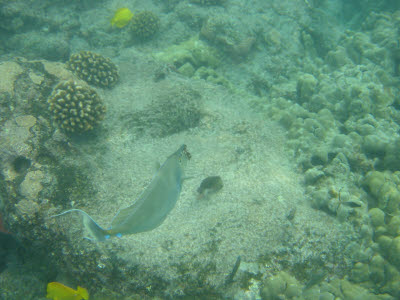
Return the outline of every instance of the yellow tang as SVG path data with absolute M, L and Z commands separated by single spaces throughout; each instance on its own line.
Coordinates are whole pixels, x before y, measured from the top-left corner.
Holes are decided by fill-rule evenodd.
M 115 27 L 121 28 L 127 25 L 130 20 L 132 19 L 133 15 L 133 13 L 127 8 L 119 8 L 115 13 L 112 19 L 111 18 L 111 23 L 112 27 L 117 26 Z
M 62 284 L 58 282 L 50 282 L 47 286 L 47 294 L 46 298 L 52 299 L 55 300 L 79 300 L 83 299 L 87 300 L 89 299 L 89 295 L 86 289 L 79 286 L 78 286 L 77 290 L 75 290 Z

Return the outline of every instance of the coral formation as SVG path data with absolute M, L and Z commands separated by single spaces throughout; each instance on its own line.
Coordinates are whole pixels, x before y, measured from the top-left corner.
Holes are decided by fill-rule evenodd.
M 157 54 L 156 58 L 175 67 L 178 73 L 188 77 L 192 77 L 198 79 L 203 79 L 220 85 L 229 86 L 229 82 L 222 75 L 218 74 L 215 70 L 219 64 L 219 61 L 216 49 L 209 46 L 204 42 L 195 37 L 178 45 L 171 46 L 164 51 Z
M 357 297 L 375 299 L 399 299 L 400 257 L 400 216 L 399 144 L 400 115 L 397 101 L 399 90 L 393 82 L 398 80 L 393 72 L 394 59 L 392 54 L 397 46 L 392 43 L 398 38 L 397 30 L 399 14 L 381 14 L 371 13 L 362 26 L 367 30 L 363 32 L 346 31 L 343 40 L 335 47 L 330 48 L 325 57 L 325 68 L 318 68 L 318 60 L 306 59 L 302 62 L 307 64 L 307 68 L 299 70 L 297 80 L 286 86 L 273 86 L 269 92 L 273 99 L 269 115 L 279 121 L 288 130 L 289 146 L 304 173 L 306 188 L 313 207 L 326 212 L 342 221 L 347 220 L 351 221 L 359 235 L 359 241 L 350 243 L 344 249 L 352 263 L 346 280 L 331 281 L 331 286 L 341 287 L 343 296 L 316 286 L 304 291 L 302 296 L 306 299 L 311 299 L 315 295 L 321 296 L 323 291 L 327 299 L 341 298 L 350 299 Z M 308 36 L 307 42 L 304 34 L 303 43 L 307 53 L 318 53 L 311 41 L 316 38 Z M 376 295 L 369 295 L 372 291 Z M 334 294 L 328 296 L 327 292 Z
M 131 113 L 124 118 L 126 120 L 126 125 L 128 128 L 132 127 L 143 132 L 144 128 L 151 136 L 163 137 L 196 127 L 198 126 L 203 115 L 201 107 L 201 97 L 199 93 L 191 88 L 183 85 L 170 87 L 164 86 L 162 95 L 144 110 L 134 114 Z
M 297 84 L 297 96 L 301 103 L 302 102 L 307 101 L 315 92 L 316 87 L 318 82 L 317 81 L 317 80 L 313 75 L 309 74 L 305 74 L 299 78 Z
M 102 87 L 112 87 L 118 81 L 119 75 L 117 68 L 111 60 L 91 51 L 80 51 L 82 52 L 71 55 L 69 60 L 67 63 L 68 68 L 74 72 L 79 78 L 91 84 Z
M 296 279 L 289 274 L 285 272 L 281 272 L 276 275 L 268 278 L 265 280 L 264 285 L 261 292 L 262 299 L 292 299 L 301 295 L 302 289 L 303 288 Z
M 295 299 L 299 300 L 314 299 L 322 299 L 326 300 L 341 299 L 354 299 L 388 300 L 393 298 L 387 294 L 376 295 L 368 291 L 368 289 L 364 288 L 345 279 L 334 279 L 329 282 L 322 282 L 312 286 L 300 284 L 293 276 L 283 271 L 282 271 L 277 274 L 266 279 L 261 290 L 261 295 L 262 299 L 270 300 L 287 299 Z M 382 263 L 382 257 L 376 256 L 372 259 L 373 269 L 364 268 L 363 264 L 358 265 L 359 268 L 363 269 L 364 273 L 359 274 L 365 277 L 372 273 L 378 280 L 382 274 L 383 266 L 379 266 L 379 263 Z
M 168 48 L 162 52 L 156 54 L 156 58 L 175 67 L 179 73 L 186 75 L 184 72 L 181 72 L 182 69 L 192 68 L 194 71 L 203 66 L 206 66 L 214 68 L 218 66 L 219 62 L 216 50 L 211 47 L 207 46 L 207 44 L 197 38 L 193 38 L 184 42 L 183 42 L 178 45 L 174 45 Z M 189 78 L 194 74 L 187 74 Z
M 388 171 L 387 172 L 371 171 L 365 176 L 364 180 L 364 184 L 368 192 L 371 194 L 372 198 L 370 201 L 370 206 L 381 209 L 383 211 L 391 215 L 397 215 L 400 211 L 400 192 L 397 188 L 400 182 L 399 179 L 399 172 L 392 173 Z
M 71 80 L 69 81 L 60 82 L 54 89 L 48 100 L 50 110 L 53 115 L 56 122 L 61 128 L 67 132 L 75 133 L 79 133 L 91 130 L 104 118 L 105 111 L 105 107 L 102 100 L 94 89 Z
M 251 31 L 243 30 L 243 28 L 248 28 L 247 24 L 243 24 L 241 20 L 235 19 L 228 15 L 224 14 L 220 14 L 218 15 L 209 17 L 203 25 L 201 29 L 200 35 L 208 41 L 233 58 L 239 60 L 249 55 L 256 41 L 254 35 Z
M 61 130 L 53 131 L 48 120 L 47 99 L 55 80 L 71 79 L 72 72 L 49 72 L 48 62 L 35 61 L 31 66 L 18 60 L 0 64 L 0 140 L 4 149 L 1 150 L 0 208 L 8 228 L 22 243 L 35 241 L 35 253 L 52 249 L 45 263 L 52 261 L 54 268 L 87 280 L 93 290 L 100 286 L 117 294 L 119 290 L 162 298 L 195 297 L 210 287 L 218 294 L 243 291 L 243 297 L 227 295 L 225 298 L 244 299 L 400 299 L 400 94 L 399 92 L 400 54 L 399 39 L 400 5 L 366 0 L 359 12 L 335 18 L 342 9 L 334 1 L 255 1 L 250 4 L 231 0 L 224 8 L 217 6 L 228 2 L 221 0 L 155 1 L 144 6 L 161 13 L 167 27 L 153 49 L 164 52 L 157 56 L 169 70 L 176 70 L 181 76 L 169 72 L 153 89 L 160 89 L 160 95 L 143 92 L 142 87 L 151 85 L 150 66 L 145 67 L 143 49 L 119 49 L 132 34 L 138 40 L 152 37 L 159 29 L 160 20 L 139 12 L 137 20 L 130 20 L 130 13 L 117 27 L 127 25 L 130 29 L 116 32 L 103 25 L 107 7 L 88 8 L 77 19 L 70 9 L 76 5 L 54 6 L 48 0 L 27 10 L 22 0 L 5 2 L 0 6 L 0 27 L 5 33 L 0 53 L 12 56 L 39 57 L 64 62 L 72 49 L 100 48 L 121 53 L 121 61 L 135 54 L 135 64 L 128 65 L 134 81 L 134 92 L 142 91 L 135 99 L 128 99 L 122 109 L 121 102 L 114 102 L 112 110 L 122 118 L 109 119 L 117 130 L 111 144 L 107 138 L 92 146 L 95 151 L 101 149 L 98 144 L 120 146 L 118 155 L 139 147 L 144 136 L 146 143 L 158 142 L 153 136 L 163 137 L 162 143 L 188 137 L 193 143 L 200 139 L 207 145 L 208 135 L 214 135 L 221 146 L 228 145 L 225 157 L 217 162 L 217 151 L 209 157 L 201 156 L 209 147 L 199 147 L 196 169 L 202 169 L 202 161 L 216 165 L 222 173 L 231 164 L 234 175 L 221 174 L 228 185 L 217 196 L 223 198 L 227 192 L 253 202 L 260 211 L 266 194 L 265 181 L 258 195 L 249 193 L 244 185 L 242 194 L 232 192 L 242 166 L 249 175 L 251 160 L 261 165 L 256 143 L 267 135 L 252 135 L 230 129 L 232 124 L 219 122 L 229 113 L 232 95 L 223 94 L 224 87 L 213 87 L 202 80 L 191 80 L 196 90 L 180 90 L 178 83 L 190 81 L 184 77 L 203 79 L 228 86 L 227 77 L 240 89 L 241 105 L 232 110 L 244 113 L 245 102 L 251 102 L 260 114 L 267 110 L 257 123 L 250 122 L 249 132 L 258 132 L 269 119 L 277 120 L 287 130 L 288 150 L 303 173 L 306 198 L 324 222 L 321 226 L 325 230 L 331 221 L 333 228 L 351 227 L 351 235 L 345 244 L 341 235 L 320 235 L 302 219 L 301 204 L 295 216 L 285 225 L 287 212 L 283 209 L 277 223 L 286 228 L 271 265 L 253 261 L 254 256 L 243 254 L 243 261 L 231 285 L 223 287 L 216 281 L 230 270 L 225 264 L 232 264 L 237 253 L 231 253 L 223 243 L 234 245 L 234 249 L 249 249 L 231 242 L 238 234 L 229 233 L 226 228 L 249 224 L 239 230 L 243 237 L 257 236 L 255 220 L 260 223 L 262 238 L 250 243 L 261 257 L 269 251 L 266 239 L 278 235 L 267 225 L 270 218 L 258 212 L 247 211 L 252 205 L 243 206 L 248 218 L 244 224 L 234 218 L 224 218 L 225 214 L 214 207 L 214 218 L 201 227 L 211 229 L 210 232 L 188 230 L 189 236 L 175 239 L 177 230 L 159 240 L 144 238 L 140 244 L 160 251 L 136 255 L 138 262 L 110 258 L 124 247 L 103 251 L 87 243 L 77 242 L 73 232 L 67 236 L 62 225 L 56 232 L 44 217 L 65 206 L 95 206 L 97 198 L 85 193 L 93 177 L 84 178 L 75 173 L 90 166 L 81 166 L 86 157 L 75 154 L 68 156 L 75 140 L 68 140 Z M 23 275 L 11 277 L 12 268 L 0 274 L 0 299 L 26 298 L 26 286 L 33 290 L 44 282 L 30 281 Z M 71 126 L 75 119 L 59 120 L 61 115 L 84 115 L 88 110 L 62 106 L 66 98 L 53 99 L 51 111 L 61 127 L 67 122 L 67 132 L 82 130 Z M 161 257 L 178 257 L 181 261 L 153 272 L 155 265 L 163 265 Z M 242 89 L 252 77 L 258 101 Z M 192 239 L 190 250 L 182 256 L 178 250 L 185 250 L 180 241 Z M 123 180 L 121 169 L 109 173 L 109 180 Z M 113 86 L 118 75 L 104 84 L 94 68 L 100 86 Z M 324 270 L 326 275 L 315 281 L 308 274 Z M 63 157 L 76 162 L 76 172 L 64 164 Z M 199 203 L 204 210 L 223 201 Z M 324 243 L 326 236 L 337 242 L 337 247 Z M 178 44 L 201 30 L 200 37 Z M 184 281 L 170 280 L 175 270 Z M 93 80 L 90 69 L 80 78 Z M 86 66 L 70 67 L 78 75 Z M 99 199 L 107 199 L 106 189 L 100 190 Z M 112 153 L 102 156 L 112 165 Z M 215 93 L 225 102 L 212 101 Z M 225 262 L 220 256 L 210 261 L 215 253 L 231 261 Z M 353 9 L 360 1 L 345 5 Z M 123 159 L 124 165 L 131 166 L 129 158 Z M 227 111 L 215 109 L 223 103 Z M 205 259 L 193 260 L 204 252 Z M 30 298 L 38 299 L 44 295 L 38 293 Z M 98 209 L 111 209 L 108 203 Z M 166 45 L 179 44 L 164 51 Z M 140 163 L 133 165 L 139 174 Z M 313 255 L 304 256 L 312 247 Z M 211 245 L 193 251 L 199 245 Z M 231 64 L 230 57 L 241 63 Z M 246 136 L 246 146 L 239 141 Z M 250 262 L 257 271 L 250 272 Z M 275 209 L 272 218 L 279 215 Z
M 156 33 L 157 33 L 160 27 L 160 22 L 159 17 L 150 11 L 143 11 L 134 15 L 131 20 L 130 29 L 134 38 L 143 39 L 147 39 L 151 37 Z

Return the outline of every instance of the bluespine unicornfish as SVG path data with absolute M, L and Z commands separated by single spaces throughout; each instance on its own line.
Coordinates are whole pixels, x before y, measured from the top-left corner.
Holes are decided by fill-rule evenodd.
M 79 213 L 82 217 L 84 226 L 90 235 L 90 240 L 104 241 L 113 236 L 120 237 L 124 235 L 138 233 L 152 230 L 161 225 L 167 216 L 174 207 L 179 197 L 181 191 L 185 168 L 191 156 L 187 149 L 186 145 L 182 145 L 178 150 L 168 157 L 155 174 L 149 185 L 135 202 L 130 206 L 119 210 L 112 220 L 111 225 L 108 229 L 104 229 L 93 220 L 85 211 L 78 209 L 74 209 L 68 210 L 52 217 L 56 217 L 73 212 Z

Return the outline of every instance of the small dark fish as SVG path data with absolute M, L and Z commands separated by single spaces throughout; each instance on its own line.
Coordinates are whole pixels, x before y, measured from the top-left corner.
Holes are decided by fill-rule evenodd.
M 347 201 L 342 203 L 344 204 L 342 205 L 345 205 L 352 208 L 357 208 L 362 206 L 362 203 L 355 201 Z
M 234 266 L 231 272 L 227 277 L 225 281 L 225 284 L 229 284 L 233 282 L 234 277 L 236 274 L 240 266 L 241 260 L 241 256 L 238 256 Z
M 220 176 L 209 176 L 202 181 L 199 188 L 197 189 L 197 193 L 198 191 L 200 197 L 206 196 L 213 193 L 217 192 L 222 189 L 223 185 L 223 184 L 222 180 Z
M 296 213 L 296 209 L 294 206 L 293 209 L 292 207 L 286 217 L 289 221 L 292 221 L 294 218 Z

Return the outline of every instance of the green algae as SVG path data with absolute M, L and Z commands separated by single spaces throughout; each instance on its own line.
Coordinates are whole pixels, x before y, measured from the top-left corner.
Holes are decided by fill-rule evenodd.
M 175 67 L 179 73 L 185 76 L 205 79 L 211 81 L 217 81 L 213 78 L 220 78 L 219 83 L 223 80 L 221 75 L 217 75 L 215 69 L 220 63 L 218 56 L 217 51 L 197 38 L 192 38 L 178 45 L 171 46 L 164 51 L 160 52 L 155 55 L 156 59 Z

